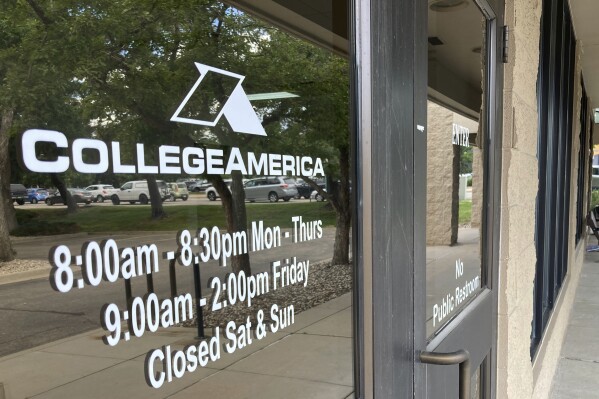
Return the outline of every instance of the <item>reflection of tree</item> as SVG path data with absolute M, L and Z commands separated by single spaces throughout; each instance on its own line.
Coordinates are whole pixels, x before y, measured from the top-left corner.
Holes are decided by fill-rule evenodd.
M 73 107 L 75 88 L 72 71 L 68 68 L 69 51 L 64 51 L 65 43 L 65 34 L 54 21 L 56 15 L 50 16 L 33 0 L 26 3 L 6 1 L 2 2 L 3 11 L 0 15 L 0 91 L 0 114 L 2 118 L 0 129 L 0 217 L 0 231 L 4 232 L 15 228 L 17 223 L 10 193 L 11 176 L 19 172 L 15 157 L 10 157 L 9 141 L 14 141 L 14 135 L 25 127 L 34 126 L 42 128 L 60 129 L 70 136 L 75 131 L 85 131 Z M 0 238 L 0 259 L 8 260 L 12 257 L 7 234 L 1 233 Z
M 278 121 L 278 129 L 268 130 L 272 146 L 280 148 L 282 152 L 320 156 L 325 162 L 325 172 L 327 176 L 327 192 L 324 191 L 309 178 L 303 178 L 330 203 L 336 213 L 337 222 L 332 264 L 349 264 L 349 251 L 351 219 L 350 187 L 349 106 L 349 69 L 347 61 L 324 50 L 279 32 L 271 32 L 269 46 L 265 49 L 260 70 L 270 78 L 272 84 L 299 95 L 299 98 L 269 104 L 265 120 L 274 115 Z
M 12 202 L 10 190 L 10 164 L 8 154 L 9 143 L 8 132 L 12 123 L 13 113 L 12 109 L 3 109 L 0 121 L 0 262 L 14 260 L 14 255 L 9 235 L 9 231 L 17 226 L 16 217 Z
M 471 173 L 472 173 L 473 154 L 472 147 L 460 147 L 460 174 Z
M 245 193 L 243 183 L 243 175 L 238 171 L 233 171 L 231 177 L 231 184 L 229 189 L 221 175 L 211 175 L 207 176 L 208 179 L 218 192 L 225 212 L 227 226 L 228 232 L 243 231 L 247 231 L 247 216 L 245 204 Z M 251 275 L 251 269 L 249 253 L 232 256 L 231 265 L 233 272 L 238 273 L 243 270 L 246 275 Z

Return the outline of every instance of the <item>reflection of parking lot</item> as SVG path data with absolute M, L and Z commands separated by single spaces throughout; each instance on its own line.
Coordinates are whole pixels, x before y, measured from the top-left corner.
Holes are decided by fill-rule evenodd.
M 50 267 L 38 278 L 4 285 L 0 291 L 0 325 L 10 325 L 14 327 L 0 335 L 0 356 L 97 328 L 99 324 L 99 311 L 105 303 L 116 303 L 121 309 L 126 307 L 124 282 L 120 280 L 114 283 L 103 282 L 97 286 L 86 286 L 82 289 L 75 289 L 66 294 L 57 294 L 51 287 L 47 277 Z M 114 233 L 109 235 L 96 233 L 87 235 L 30 237 L 17 240 L 13 246 L 22 259 L 48 259 L 49 248 L 61 244 L 67 245 L 73 254 L 79 253 L 85 242 L 113 238 L 121 248 L 132 247 L 142 244 L 156 244 L 159 254 L 177 250 L 176 231 L 166 232 L 138 232 Z M 331 258 L 335 228 L 323 228 L 323 238 L 294 244 L 290 238 L 282 239 L 280 247 L 250 253 L 252 273 L 269 271 L 274 260 L 285 264 L 285 259 L 295 257 L 299 260 L 310 260 L 311 264 Z M 208 295 L 210 277 L 224 278 L 231 268 L 219 266 L 218 261 L 213 260 L 200 264 L 202 295 Z M 161 298 L 169 297 L 171 290 L 168 261 L 160 259 L 160 272 L 153 273 L 153 291 Z M 178 293 L 194 293 L 193 268 L 176 265 L 176 284 Z M 132 295 L 143 296 L 147 291 L 147 280 L 143 275 L 132 279 Z M 76 271 L 75 278 L 80 280 L 82 272 Z
M 194 205 L 221 205 L 221 200 L 211 201 L 203 194 L 190 194 L 188 201 L 183 201 L 179 199 L 175 201 L 166 200 L 162 205 L 169 206 Z M 57 207 L 64 207 L 64 205 L 58 205 L 49 206 L 43 203 L 34 204 L 26 203 L 23 205 L 15 205 L 15 209 L 41 209 L 46 208 L 51 209 Z M 93 203 L 89 205 L 79 204 L 79 206 L 145 206 L 138 203 L 132 205 L 126 202 L 124 202 L 119 205 L 113 205 L 109 200 L 102 203 Z M 295 202 L 310 202 L 310 200 L 304 199 L 293 199 L 288 202 L 280 200 L 276 203 L 281 204 L 287 204 Z M 264 202 L 255 202 L 258 204 L 271 204 L 265 200 Z

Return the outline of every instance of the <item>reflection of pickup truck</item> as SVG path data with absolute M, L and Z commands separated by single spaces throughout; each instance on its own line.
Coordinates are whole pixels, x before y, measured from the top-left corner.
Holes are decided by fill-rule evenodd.
M 593 165 L 592 168 L 592 182 L 591 186 L 592 190 L 599 190 L 599 165 Z
M 11 194 L 11 198 L 13 202 L 15 202 L 20 205 L 23 205 L 28 197 L 28 195 L 27 190 L 25 186 L 21 184 L 11 184 L 10 186 Z

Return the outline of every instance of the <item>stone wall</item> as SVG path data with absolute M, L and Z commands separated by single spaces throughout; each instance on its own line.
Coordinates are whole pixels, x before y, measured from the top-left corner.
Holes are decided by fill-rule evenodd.
M 504 66 L 502 175 L 501 232 L 500 240 L 498 326 L 497 398 L 531 398 L 533 391 L 533 373 L 530 351 L 531 324 L 533 313 L 533 295 L 536 259 L 535 238 L 535 207 L 538 187 L 537 136 L 537 94 L 536 89 L 539 55 L 541 0 L 506 0 L 505 21 L 510 28 L 509 63 Z
M 481 149 L 474 145 L 473 150 L 473 164 L 472 168 L 473 172 L 472 187 L 472 202 L 471 227 L 480 229 L 482 221 L 483 193 L 483 178 L 482 153 Z
M 535 233 L 535 206 L 538 189 L 538 164 L 536 151 L 538 134 L 537 95 L 536 89 L 539 55 L 540 19 L 542 2 L 538 0 L 507 0 L 505 19 L 510 28 L 510 62 L 505 65 L 504 78 L 501 231 L 499 278 L 497 398 L 548 398 L 559 356 L 584 256 L 584 238 L 575 249 L 574 243 L 576 214 L 576 184 L 578 143 L 575 139 L 572 151 L 571 192 L 568 274 L 534 361 L 530 357 L 531 332 L 533 315 L 534 283 L 536 262 Z M 580 51 L 577 56 L 575 104 L 572 131 L 575 136 L 579 135 L 580 89 Z
M 452 133 L 455 113 L 429 100 L 427 122 L 428 129 L 427 138 L 427 216 L 426 225 L 427 245 L 452 245 L 457 242 L 458 224 L 458 202 L 459 147 L 452 144 Z

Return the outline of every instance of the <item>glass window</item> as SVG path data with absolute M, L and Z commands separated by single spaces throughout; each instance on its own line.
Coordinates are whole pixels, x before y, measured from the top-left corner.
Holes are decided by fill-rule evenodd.
M 351 224 L 336 221 L 352 214 L 350 198 L 349 67 L 347 59 L 219 1 L 160 2 L 76 1 L 32 2 L 9 2 L 1 12 L 0 93 L 15 102 L 13 164 L 15 182 L 34 182 L 65 192 L 65 187 L 110 186 L 122 188 L 92 196 L 75 189 L 65 200 L 16 211 L 25 236 L 45 236 L 14 243 L 17 256 L 45 278 L 1 286 L 0 308 L 16 310 L 1 314 L 0 382 L 13 397 L 109 398 L 158 397 L 269 398 L 352 397 L 354 388 L 351 292 L 354 261 L 350 259 Z M 281 184 L 296 177 L 336 181 L 336 206 L 297 197 L 297 189 Z M 167 183 L 182 179 L 199 183 L 187 198 L 167 189 Z M 320 15 L 302 13 L 307 27 L 333 17 L 314 1 Z M 247 198 L 243 184 L 248 179 L 256 179 L 255 200 Z M 17 157 L 23 157 L 25 168 L 18 168 Z
M 536 211 L 536 231 L 535 240 L 537 256 L 535 279 L 534 307 L 531 340 L 531 359 L 536 353 L 553 311 L 555 303 L 567 273 L 569 250 L 569 220 L 572 159 L 571 155 L 572 139 L 573 98 L 574 88 L 576 42 L 567 2 L 543 1 L 543 13 L 539 73 L 539 83 L 537 87 L 537 95 L 539 114 L 538 142 L 539 186 Z
M 485 190 L 485 161 L 486 145 L 484 123 L 484 101 L 485 37 L 486 21 L 476 4 L 469 2 L 450 11 L 432 9 L 429 13 L 429 87 L 432 94 L 427 106 L 428 115 L 427 150 L 427 189 L 426 248 L 427 278 L 426 286 L 427 300 L 427 337 L 432 338 L 465 307 L 484 287 L 484 271 L 488 266 L 484 261 L 483 246 Z M 461 29 L 455 29 L 455 22 L 458 17 L 461 22 Z

